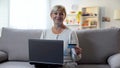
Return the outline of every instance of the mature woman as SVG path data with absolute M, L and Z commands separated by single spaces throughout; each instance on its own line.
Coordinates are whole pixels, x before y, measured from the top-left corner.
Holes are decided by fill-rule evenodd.
M 50 15 L 52 20 L 53 20 L 53 24 L 54 24 L 51 29 L 50 29 L 43 31 L 42 36 L 41 34 L 41 39 L 45 39 L 58 40 L 63 40 L 64 42 L 64 53 L 65 51 L 64 60 L 64 64 L 62 68 L 75 68 L 77 64 L 75 61 L 76 61 L 80 60 L 81 56 L 81 47 L 80 49 L 79 44 L 77 36 L 75 32 L 71 30 L 63 24 L 64 20 L 66 17 L 66 12 L 65 7 L 60 5 L 56 5 L 56 7 L 55 5 L 51 11 Z M 71 57 L 70 52 L 71 51 L 68 47 L 68 44 L 77 44 L 75 48 L 74 48 L 76 53 L 75 58 L 75 60 L 73 61 Z

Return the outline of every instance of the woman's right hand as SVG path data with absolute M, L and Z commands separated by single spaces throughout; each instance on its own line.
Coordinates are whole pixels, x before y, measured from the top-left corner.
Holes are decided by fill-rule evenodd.
M 78 47 L 75 47 L 75 51 L 77 55 L 80 55 L 82 52 L 82 48 Z

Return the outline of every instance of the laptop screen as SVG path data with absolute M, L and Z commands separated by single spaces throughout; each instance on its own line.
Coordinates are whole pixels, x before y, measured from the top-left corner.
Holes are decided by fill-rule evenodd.
M 63 59 L 63 49 L 64 51 L 63 46 L 63 41 L 61 40 L 49 40 L 35 39 L 29 39 L 29 57 L 30 63 L 37 63 L 48 64 L 52 64 L 63 65 L 64 60 Z

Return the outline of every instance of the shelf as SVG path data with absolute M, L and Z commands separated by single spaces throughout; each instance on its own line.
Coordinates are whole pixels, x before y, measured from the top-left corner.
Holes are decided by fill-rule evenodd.
M 99 7 L 84 7 L 81 9 L 82 10 L 77 12 L 76 10 L 75 13 L 73 13 L 67 14 L 66 18 L 64 22 L 65 25 L 73 29 L 75 28 L 76 29 L 80 28 L 81 29 L 91 29 L 95 28 L 95 29 L 99 28 L 100 24 L 100 23 L 99 19 L 100 20 L 99 16 L 100 18 L 99 14 L 100 16 L 99 11 Z
M 99 16 L 100 15 L 99 12 L 99 7 L 83 7 L 82 10 L 82 14 L 83 12 L 81 19 L 82 17 L 82 24 L 81 28 L 85 29 L 83 28 L 87 29 L 88 28 L 89 29 L 96 28 L 94 29 L 99 28 L 100 21 L 98 20 L 100 19 Z
M 78 14 L 67 14 L 67 16 L 76 16 Z
M 80 24 L 64 24 L 67 26 L 80 26 Z
M 81 22 L 80 19 L 81 21 L 80 16 L 81 18 L 81 13 L 80 15 L 77 11 L 77 13 L 73 13 L 67 14 L 65 21 L 64 19 L 64 24 L 69 27 L 79 27 L 81 25 L 79 23 Z
M 98 27 L 95 25 L 91 25 L 89 26 L 81 26 L 84 27 Z
M 84 19 L 84 17 L 87 18 L 96 18 L 98 16 L 82 16 Z
M 97 26 L 82 26 L 82 29 L 97 29 Z

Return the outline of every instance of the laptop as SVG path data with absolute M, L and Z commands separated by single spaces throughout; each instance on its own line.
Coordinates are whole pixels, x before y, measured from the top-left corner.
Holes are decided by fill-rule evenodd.
M 28 46 L 29 44 L 29 58 L 30 64 L 44 64 L 59 65 L 63 65 L 64 59 L 63 61 L 64 57 L 63 59 L 64 51 L 63 53 L 64 48 L 63 50 L 64 46 L 63 45 L 63 40 L 50 40 L 36 39 L 29 39 L 28 43 L 29 41 Z

